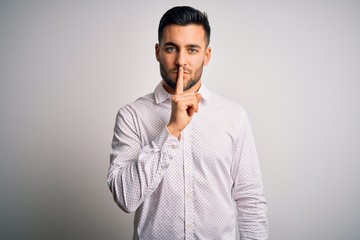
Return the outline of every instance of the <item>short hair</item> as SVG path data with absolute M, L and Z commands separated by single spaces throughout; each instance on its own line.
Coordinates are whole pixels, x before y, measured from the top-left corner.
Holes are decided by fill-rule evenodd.
M 163 36 L 163 30 L 167 25 L 174 24 L 184 26 L 191 24 L 197 24 L 203 26 L 207 40 L 207 46 L 210 42 L 210 36 L 211 30 L 207 15 L 207 14 L 196 9 L 188 6 L 178 6 L 170 9 L 163 15 L 159 23 L 158 32 L 158 41 L 160 42 Z

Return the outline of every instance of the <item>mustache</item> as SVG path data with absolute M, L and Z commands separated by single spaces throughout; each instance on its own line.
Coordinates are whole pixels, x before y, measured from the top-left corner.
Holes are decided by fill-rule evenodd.
M 190 75 L 192 71 L 190 69 L 183 67 L 184 74 L 185 73 L 189 73 Z M 174 68 L 169 71 L 172 73 L 178 73 L 178 67 Z

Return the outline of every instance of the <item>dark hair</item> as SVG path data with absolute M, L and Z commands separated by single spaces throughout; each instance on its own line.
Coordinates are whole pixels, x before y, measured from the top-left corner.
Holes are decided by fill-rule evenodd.
M 207 40 L 207 46 L 210 42 L 210 37 L 211 29 L 208 20 L 207 14 L 196 9 L 188 6 L 177 6 L 179 7 L 174 7 L 168 10 L 162 17 L 159 24 L 158 31 L 158 42 L 162 39 L 164 27 L 171 24 L 175 24 L 179 25 L 184 26 L 191 24 L 195 24 L 202 25 L 205 31 L 206 36 Z

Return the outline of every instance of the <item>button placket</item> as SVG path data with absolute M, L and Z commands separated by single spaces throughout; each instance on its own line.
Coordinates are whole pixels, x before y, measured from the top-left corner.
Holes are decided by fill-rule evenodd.
M 191 167 L 193 163 L 191 141 L 191 124 L 189 124 L 183 133 L 183 141 L 184 147 L 183 160 L 184 182 L 184 186 L 185 220 L 185 239 L 194 239 L 193 228 L 193 173 Z

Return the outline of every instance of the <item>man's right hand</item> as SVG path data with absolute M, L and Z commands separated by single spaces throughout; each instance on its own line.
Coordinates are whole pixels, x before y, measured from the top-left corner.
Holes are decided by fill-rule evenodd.
M 183 67 L 179 67 L 178 72 L 178 78 L 177 78 L 175 94 L 172 98 L 172 107 L 170 120 L 167 126 L 169 133 L 178 138 L 181 133 L 189 123 L 191 119 L 195 112 L 198 112 L 198 106 L 202 96 L 198 93 L 192 92 L 190 91 L 184 92 L 183 88 L 184 82 L 184 72 Z

